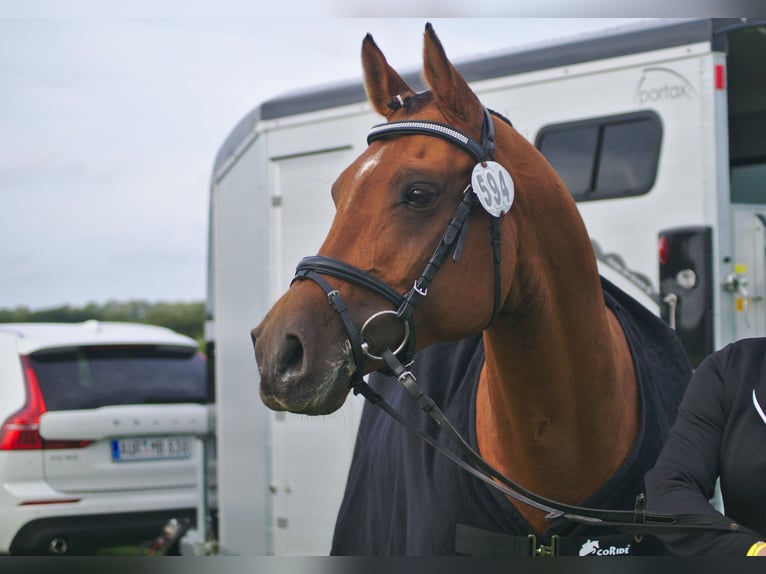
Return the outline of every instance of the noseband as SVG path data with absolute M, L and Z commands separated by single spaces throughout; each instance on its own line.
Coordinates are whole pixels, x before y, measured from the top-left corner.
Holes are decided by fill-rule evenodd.
M 293 281 L 312 280 L 324 290 L 331 306 L 340 317 L 350 344 L 356 371 L 352 377 L 352 387 L 361 381 L 365 357 L 378 361 L 384 357 L 374 353 L 365 335 L 375 321 L 383 317 L 392 316 L 401 321 L 404 327 L 403 339 L 393 353 L 402 364 L 410 364 L 415 348 L 415 335 L 413 311 L 419 300 L 427 295 L 429 287 L 436 273 L 451 252 L 453 261 L 458 262 L 469 225 L 470 217 L 478 201 L 470 183 L 462 193 L 462 198 L 439 243 L 420 276 L 416 278 L 410 290 L 401 294 L 369 273 L 338 259 L 320 255 L 305 257 L 299 262 Z M 460 130 L 438 122 L 415 120 L 385 123 L 373 126 L 367 137 L 368 144 L 383 138 L 406 135 L 425 135 L 441 138 L 461 148 L 473 156 L 477 163 L 494 160 L 494 127 L 489 111 L 484 107 L 484 119 L 480 143 Z M 382 297 L 392 304 L 395 310 L 385 310 L 374 313 L 358 331 L 338 291 L 331 287 L 322 275 L 331 276 L 367 289 Z M 490 215 L 490 231 L 495 279 L 493 309 L 490 325 L 498 312 L 500 304 L 500 236 L 499 217 Z

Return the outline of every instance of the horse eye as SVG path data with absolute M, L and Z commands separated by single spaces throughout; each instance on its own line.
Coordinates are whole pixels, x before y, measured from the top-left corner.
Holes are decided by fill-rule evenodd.
M 424 207 L 429 205 L 435 200 L 435 194 L 433 191 L 419 187 L 413 187 L 408 190 L 403 201 L 415 207 Z

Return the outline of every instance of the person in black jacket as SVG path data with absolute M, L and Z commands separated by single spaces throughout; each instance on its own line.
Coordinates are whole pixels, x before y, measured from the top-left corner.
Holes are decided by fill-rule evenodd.
M 654 512 L 677 514 L 706 514 L 717 524 L 727 527 L 730 531 L 703 531 L 663 536 L 663 540 L 672 553 L 680 555 L 719 555 L 766 556 L 766 420 L 766 338 L 753 338 L 737 341 L 708 356 L 696 370 L 683 397 L 675 423 L 653 469 L 646 474 L 647 509 Z M 720 482 L 724 514 L 719 513 L 710 503 L 718 477 Z

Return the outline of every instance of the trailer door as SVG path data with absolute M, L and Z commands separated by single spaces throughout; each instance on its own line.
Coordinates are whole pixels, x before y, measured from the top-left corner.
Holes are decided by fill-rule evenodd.
M 734 299 L 734 323 L 736 339 L 761 336 L 766 336 L 766 263 L 766 204 L 762 205 L 733 205 L 733 227 L 734 241 L 733 272 L 724 279 L 724 288 Z
M 730 168 L 731 236 L 732 246 L 731 267 L 722 279 L 724 291 L 722 297 L 732 297 L 734 319 L 732 323 L 734 339 L 757 336 L 766 336 L 766 255 L 765 251 L 766 217 L 766 67 L 763 55 L 766 50 L 766 36 L 762 27 L 756 25 L 739 28 L 727 34 L 726 84 L 728 115 L 729 153 Z M 723 322 L 732 318 L 723 316 Z
M 329 553 L 335 521 L 344 490 L 363 402 L 361 396 L 350 395 L 345 405 L 330 417 L 312 417 L 287 413 L 271 413 L 271 475 L 273 552 L 277 555 L 325 555 Z M 330 227 L 335 210 L 329 190 L 336 177 L 353 158 L 350 145 L 272 159 L 272 175 L 276 181 L 272 188 L 280 191 L 272 197 L 271 242 L 274 274 L 273 297 L 277 297 L 288 288 L 296 267 L 302 257 L 316 254 Z

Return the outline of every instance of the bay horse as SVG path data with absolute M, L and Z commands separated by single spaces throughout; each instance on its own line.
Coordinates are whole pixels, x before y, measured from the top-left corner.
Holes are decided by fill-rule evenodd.
M 656 317 L 600 277 L 590 238 L 570 192 L 546 159 L 499 114 L 487 110 L 448 58 L 430 23 L 424 32 L 423 77 L 430 89 L 417 94 L 389 64 L 369 33 L 362 43 L 362 60 L 369 103 L 388 121 L 371 129 L 368 146 L 331 186 L 337 214 L 317 256 L 302 260 L 292 285 L 251 333 L 260 377 L 260 397 L 268 408 L 312 415 L 331 414 L 343 404 L 351 388 L 370 372 L 369 385 L 412 418 L 424 414 L 408 404 L 391 375 L 397 364 L 414 373 L 488 463 L 514 481 L 543 496 L 569 504 L 587 503 L 631 507 L 666 435 L 691 370 L 674 334 Z M 551 541 L 581 528 L 553 521 L 541 510 L 495 492 L 431 451 L 367 402 L 361 420 L 355 452 L 333 542 L 333 554 L 452 554 L 467 530 Z M 442 433 L 426 420 L 416 425 L 442 443 Z

